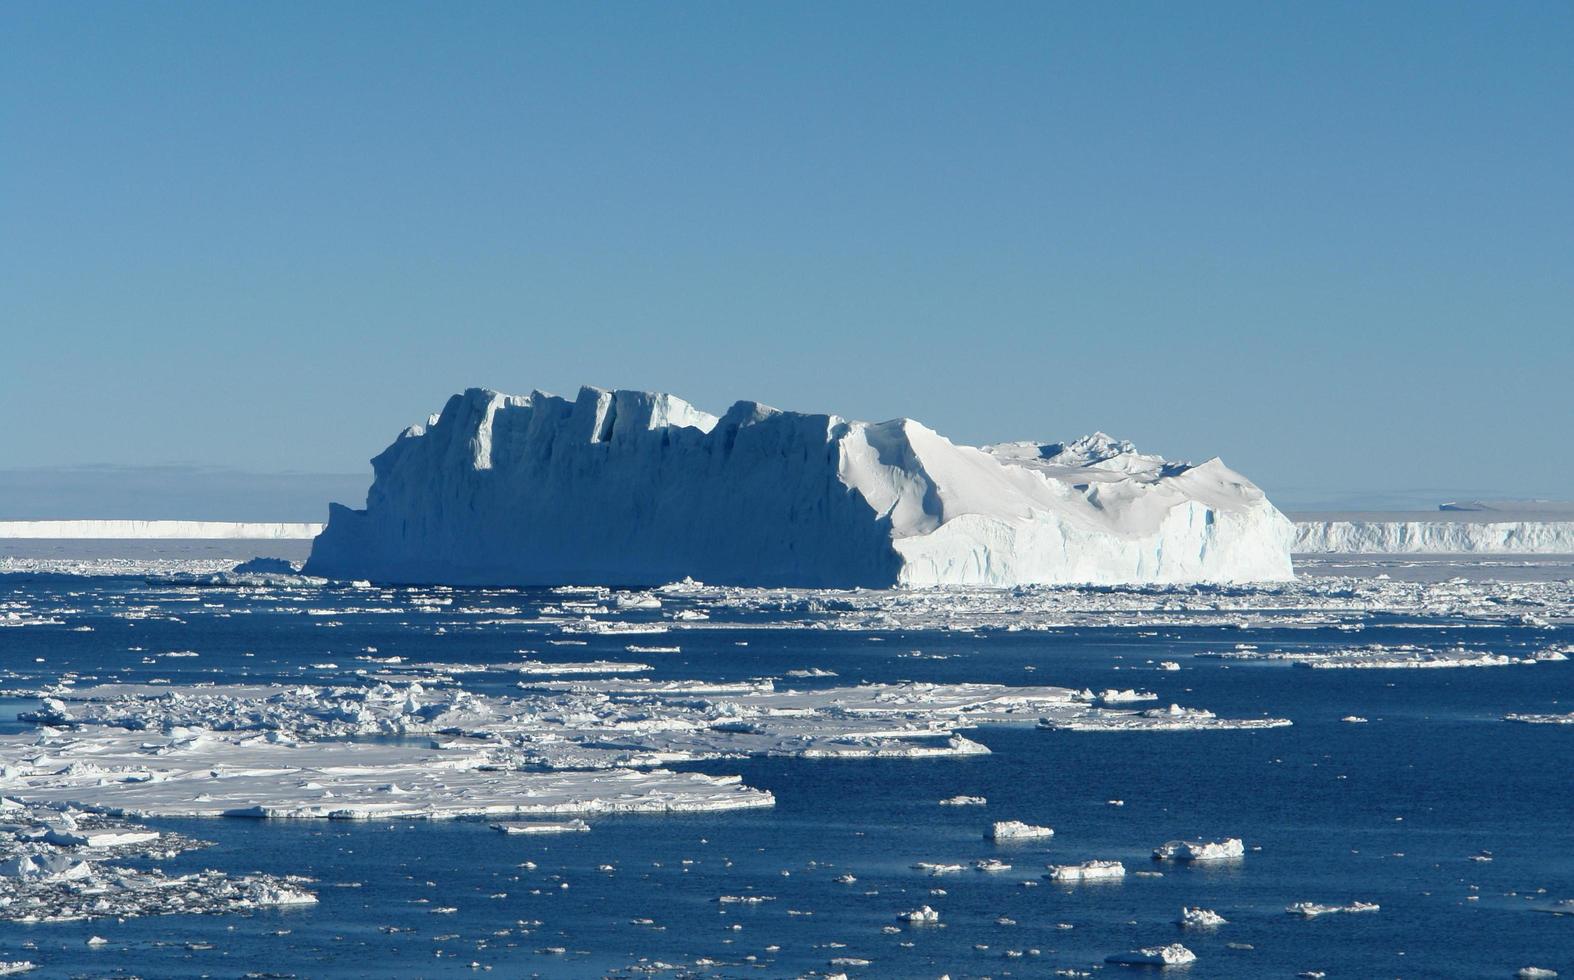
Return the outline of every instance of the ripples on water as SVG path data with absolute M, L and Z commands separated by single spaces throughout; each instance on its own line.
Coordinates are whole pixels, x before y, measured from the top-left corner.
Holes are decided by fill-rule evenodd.
M 652 610 L 596 613 L 593 620 L 660 621 L 681 609 L 707 610 L 712 618 L 656 636 L 573 635 L 585 645 L 558 646 L 562 625 L 535 615 L 570 598 L 545 592 L 192 588 L 127 579 L 0 575 L 0 608 L 60 623 L 0 629 L 0 663 L 11 691 L 54 682 L 69 671 L 99 681 L 355 683 L 365 648 L 411 661 L 495 663 L 517 660 L 645 660 L 654 678 L 735 680 L 815 669 L 838 675 L 778 681 L 801 688 L 905 680 L 1142 688 L 1225 715 L 1289 717 L 1294 727 L 1252 732 L 1076 733 L 1007 726 L 969 730 L 992 754 L 937 760 L 732 759 L 688 766 L 772 791 L 775 808 L 713 815 L 595 817 L 590 834 L 503 837 L 483 822 L 164 820 L 154 824 L 215 843 L 161 864 L 167 872 L 206 868 L 318 878 L 316 907 L 242 915 L 0 926 L 0 959 L 32 959 L 48 974 L 385 976 L 474 974 L 778 976 L 846 972 L 853 976 L 1033 976 L 1099 968 L 1111 953 L 1181 941 L 1198 954 L 1192 976 L 1508 976 L 1527 964 L 1574 972 L 1574 920 L 1549 911 L 1574 895 L 1574 726 L 1509 725 L 1507 712 L 1574 712 L 1574 662 L 1446 670 L 1315 670 L 1193 658 L 1248 642 L 1263 649 L 1395 644 L 1525 651 L 1571 642 L 1569 584 L 1449 585 L 1328 583 L 1318 590 L 1109 590 L 1070 602 L 1064 589 L 1037 620 L 1020 609 L 1040 599 L 977 600 L 956 629 L 944 629 L 947 602 L 894 601 L 904 610 L 882 628 L 880 596 L 694 593 Z M 1246 840 L 1245 859 L 1215 866 L 1156 865 L 1151 848 L 1175 838 Z M 1044 865 L 1118 858 L 1136 876 L 1069 886 L 1043 880 Z M 995 819 L 1052 825 L 1054 838 L 999 845 L 983 838 Z M 1378 902 L 1379 913 L 1295 919 L 1284 908 L 1295 902 Z M 1181 930 L 1174 923 L 1183 905 L 1214 909 L 1229 921 L 1213 931 Z M 900 926 L 896 914 L 928 904 L 941 912 L 939 926 Z M 469 690 L 508 694 L 516 677 L 460 676 Z M 27 730 L 15 715 L 33 702 L 13 698 L 0 705 L 0 730 Z M 916 862 L 965 864 L 965 871 L 936 877 L 911 869 Z M 682 646 L 679 653 L 628 654 L 628 643 Z M 987 806 L 937 806 L 957 794 L 987 797 Z M 973 871 L 985 857 L 1012 864 L 1008 872 Z M 759 903 L 717 903 L 721 895 L 769 896 Z

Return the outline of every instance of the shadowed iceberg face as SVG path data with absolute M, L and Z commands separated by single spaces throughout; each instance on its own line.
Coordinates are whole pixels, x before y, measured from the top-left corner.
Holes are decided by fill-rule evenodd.
M 583 388 L 574 401 L 539 392 L 514 397 L 476 388 L 451 398 L 440 415 L 406 431 L 373 462 L 375 477 L 364 511 L 334 505 L 306 569 L 309 574 L 383 581 L 497 585 L 654 584 L 690 577 L 716 583 L 840 587 L 1273 580 L 1290 577 L 1290 525 L 1253 484 L 1213 459 L 1198 466 L 1173 465 L 1101 434 L 1066 445 L 1014 444 L 983 450 L 957 445 L 911 419 L 866 423 L 739 402 L 719 419 L 667 394 Z

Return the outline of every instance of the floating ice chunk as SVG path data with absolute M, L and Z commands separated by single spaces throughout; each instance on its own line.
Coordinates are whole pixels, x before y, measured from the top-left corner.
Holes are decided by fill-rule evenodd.
M 1012 865 L 992 858 L 975 861 L 974 865 L 975 869 L 982 872 L 993 873 L 1003 872 L 1011 870 Z
M 1368 719 L 1364 717 L 1355 715 L 1348 715 L 1340 719 L 1341 722 L 1355 724 L 1363 724 L 1368 722 Z
M 1237 859 L 1243 857 L 1245 850 L 1242 840 L 1238 838 L 1229 838 L 1222 842 L 1207 842 L 1174 840 L 1166 842 L 1154 850 L 1153 855 L 1154 860 L 1170 860 L 1180 862 L 1201 862 Z
M 1345 905 L 1329 905 L 1310 902 L 1296 902 L 1286 908 L 1288 914 L 1309 918 L 1330 914 L 1376 912 L 1381 908 L 1378 904 L 1358 901 Z
M 1069 882 L 1123 878 L 1127 871 L 1119 860 L 1091 860 L 1077 864 L 1049 865 L 1047 878 L 1054 881 Z
M 84 944 L 89 947 L 97 947 L 107 945 L 110 941 L 100 936 L 94 935 L 85 940 Z
M 14 975 L 30 971 L 36 969 L 36 965 L 29 961 L 0 961 L 0 976 Z
M 318 900 L 317 895 L 303 889 L 273 881 L 259 882 L 252 888 L 250 896 L 252 903 L 260 907 L 279 907 L 317 904 Z
M 1219 653 L 1204 653 L 1197 656 L 1236 661 L 1268 661 L 1287 662 L 1295 666 L 1319 669 L 1435 669 L 1503 666 L 1533 664 L 1543 659 L 1546 651 L 1533 655 L 1519 656 L 1465 648 L 1439 650 L 1413 645 L 1370 645 L 1337 650 L 1315 651 L 1274 651 L 1242 650 Z
M 923 871 L 933 876 L 952 874 L 964 870 L 964 866 L 960 864 L 954 864 L 927 862 L 918 862 L 912 865 L 913 870 Z
M 1142 692 L 1131 689 L 1118 690 L 1114 689 L 1107 689 L 1094 696 L 1095 703 L 1105 706 L 1153 701 L 1158 700 L 1158 695 L 1150 692 Z
M 938 805 L 947 806 L 979 806 L 986 805 L 987 801 L 986 797 L 978 796 L 958 795 L 952 797 L 940 800 Z
M 1048 838 L 1054 836 L 1054 830 L 1046 826 L 1031 825 L 1021 821 L 996 821 L 985 834 L 986 839 L 997 841 L 1005 841 Z
M 1248 719 L 1222 719 L 1210 711 L 1171 704 L 1168 708 L 1154 708 L 1135 713 L 1093 709 L 1069 710 L 1041 717 L 1037 724 L 1038 729 L 1090 732 L 1107 731 L 1140 731 L 1163 732 L 1207 730 L 1254 730 L 1291 726 L 1290 720 L 1270 718 Z
M 1173 661 L 1161 661 L 1156 668 L 1162 671 L 1177 671 L 1181 670 L 1180 663 Z
M 919 909 L 902 913 L 897 916 L 898 919 L 909 924 L 917 925 L 938 923 L 940 919 L 940 913 L 928 905 L 924 905 Z
M 588 832 L 591 828 L 584 820 L 575 819 L 566 821 L 524 821 L 493 824 L 492 829 L 510 835 L 555 834 L 561 833 Z
M 776 900 L 773 896 L 759 895 L 721 895 L 715 901 L 720 904 L 733 904 L 756 905 Z
M 1155 966 L 1160 967 L 1179 966 L 1193 963 L 1196 959 L 1195 954 L 1185 946 L 1177 943 L 1159 947 L 1147 947 L 1107 957 L 1105 963 L 1132 966 Z
M 1518 970 L 1515 975 L 1517 980 L 1555 980 L 1559 974 L 1553 970 L 1531 966 L 1527 966 Z
M 146 843 L 157 840 L 161 834 L 157 830 L 134 829 L 117 829 L 103 828 L 88 830 L 51 828 L 46 834 L 44 839 L 58 846 L 73 846 L 93 848 L 105 848 Z
M 1179 918 L 1176 923 L 1184 928 L 1213 928 L 1227 924 L 1227 920 L 1215 911 L 1207 909 L 1190 907 L 1182 907 Z
M 1564 714 L 1511 713 L 1504 716 L 1504 720 L 1517 723 L 1530 724 L 1574 725 L 1574 711 Z
M 74 859 L 64 854 L 52 853 L 37 853 L 13 856 L 0 862 L 0 877 L 21 879 L 32 882 L 63 882 L 79 880 L 90 877 L 93 873 L 92 865 L 88 862 Z

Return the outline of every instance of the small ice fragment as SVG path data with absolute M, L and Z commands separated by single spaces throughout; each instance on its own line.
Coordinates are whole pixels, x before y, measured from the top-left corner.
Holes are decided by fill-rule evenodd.
M 985 835 L 987 839 L 997 841 L 1045 838 L 1052 837 L 1054 833 L 1052 828 L 1028 824 L 1020 821 L 996 821 Z
M 1372 912 L 1378 911 L 1381 907 L 1375 903 L 1356 901 L 1345 906 L 1327 905 L 1309 902 L 1297 902 L 1287 907 L 1286 912 L 1290 914 L 1310 918 L 1326 914 Z
M 1118 965 L 1167 967 L 1189 964 L 1196 960 L 1195 954 L 1183 945 L 1177 943 L 1159 947 L 1147 947 L 1107 957 L 1105 962 Z
M 1226 919 L 1213 910 L 1200 908 L 1182 907 L 1181 912 L 1176 924 L 1186 928 L 1213 928 L 1227 923 Z
M 946 799 L 940 800 L 938 805 L 949 806 L 972 806 L 976 805 L 981 806 L 987 803 L 986 797 L 978 796 L 958 795 Z
M 963 864 L 949 864 L 930 862 L 918 862 L 911 866 L 915 870 L 923 871 L 933 875 L 939 875 L 955 873 L 963 870 Z
M 921 925 L 938 923 L 940 918 L 939 912 L 925 904 L 919 909 L 898 914 L 898 919 L 909 924 Z
M 1345 723 L 1358 724 L 1367 723 L 1368 719 L 1364 717 L 1355 715 L 1349 715 L 1339 719 Z

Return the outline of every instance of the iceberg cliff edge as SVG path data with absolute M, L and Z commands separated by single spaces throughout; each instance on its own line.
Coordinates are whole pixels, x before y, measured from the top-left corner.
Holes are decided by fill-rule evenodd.
M 1230 582 L 1289 579 L 1294 528 L 1256 486 L 1215 459 L 1195 465 L 1165 461 L 1100 433 L 1066 444 L 1011 443 L 981 449 L 957 445 L 912 419 L 868 423 L 738 402 L 719 419 L 671 395 L 585 387 L 574 400 L 538 392 L 518 397 L 475 388 L 452 397 L 440 414 L 402 433 L 373 463 L 374 479 L 363 511 L 331 504 L 329 523 L 314 543 L 306 574 L 384 582 L 486 585 L 659 584 L 688 577 L 719 584 L 810 587 Z

